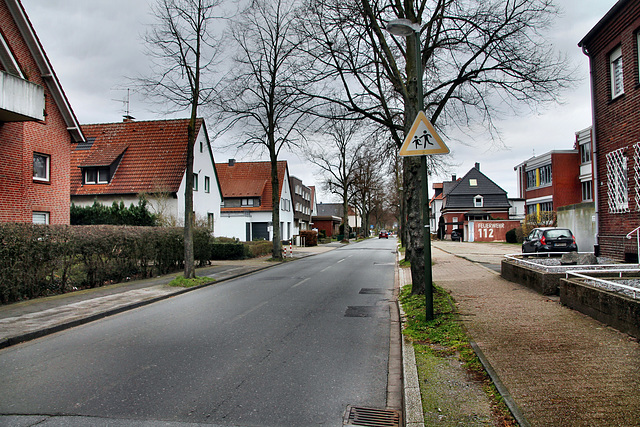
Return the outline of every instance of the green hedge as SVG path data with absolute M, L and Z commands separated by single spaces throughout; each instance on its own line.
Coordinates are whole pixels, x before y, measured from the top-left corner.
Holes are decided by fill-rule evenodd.
M 140 199 L 137 205 L 132 204 L 127 208 L 122 200 L 118 203 L 114 201 L 111 206 L 107 206 L 94 201 L 93 206 L 78 206 L 72 204 L 70 210 L 70 223 L 73 225 L 103 225 L 107 224 L 112 225 L 149 226 L 153 226 L 157 225 L 157 216 L 149 211 L 148 206 L 148 202 L 144 199 Z
M 93 226 L 72 226 L 56 225 L 50 226 L 26 224 L 0 223 L 0 303 L 7 303 L 49 295 L 67 292 L 71 290 L 96 287 L 131 279 L 145 278 L 180 270 L 184 263 L 183 227 L 140 227 L 101 225 Z M 251 254 L 242 243 L 235 241 L 223 241 L 213 238 L 207 228 L 197 226 L 194 230 L 194 256 L 197 265 L 202 266 L 214 259 L 239 259 Z

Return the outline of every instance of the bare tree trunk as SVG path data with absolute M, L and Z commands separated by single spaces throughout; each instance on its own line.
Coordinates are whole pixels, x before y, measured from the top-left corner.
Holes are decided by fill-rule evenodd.
M 343 225 L 343 241 L 347 241 L 347 243 L 349 239 L 348 206 L 348 200 L 347 189 L 345 188 L 344 187 L 342 196 L 343 202 L 343 215 L 342 219 Z
M 278 162 L 277 155 L 274 150 L 270 150 L 271 175 L 272 193 L 272 218 L 273 240 L 272 257 L 278 260 L 282 260 L 282 244 L 280 236 L 280 217 L 279 213 L 280 207 L 280 186 L 278 174 Z M 275 146 L 275 142 L 272 146 L 271 147 Z
M 197 108 L 194 106 L 188 128 L 187 163 L 185 188 L 184 245 L 184 278 L 195 278 L 195 264 L 194 257 L 193 234 L 194 217 L 193 210 L 193 183 L 194 179 L 193 166 L 193 150 L 195 142 L 195 118 L 193 114 Z

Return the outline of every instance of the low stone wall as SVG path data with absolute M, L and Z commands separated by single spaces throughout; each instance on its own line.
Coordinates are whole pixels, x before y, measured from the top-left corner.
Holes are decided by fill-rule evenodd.
M 549 273 L 534 269 L 507 259 L 503 259 L 501 265 L 501 277 L 507 280 L 524 285 L 544 295 L 558 295 L 560 282 L 565 277 L 565 273 Z
M 640 339 L 640 301 L 612 292 L 585 284 L 575 279 L 562 279 L 559 287 L 561 303 L 573 309 L 581 312 L 621 331 Z

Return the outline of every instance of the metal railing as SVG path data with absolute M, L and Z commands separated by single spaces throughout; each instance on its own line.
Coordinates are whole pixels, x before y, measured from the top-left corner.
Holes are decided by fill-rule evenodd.
M 544 265 L 524 259 L 522 257 L 546 258 L 557 257 L 569 252 L 553 252 L 549 253 L 546 252 L 542 253 L 523 253 L 509 254 L 505 255 L 505 258 L 513 261 L 531 266 L 538 269 L 544 269 L 551 272 L 557 272 L 561 273 L 567 270 L 578 270 L 599 271 L 597 270 L 611 271 L 617 269 L 627 271 L 640 270 L 640 264 L 584 264 L 580 265 L 572 264 L 551 266 L 549 265 Z M 580 254 L 593 254 L 590 252 L 577 252 Z
M 619 289 L 628 291 L 632 294 L 634 299 L 640 299 L 640 288 L 618 283 L 608 280 L 598 278 L 588 275 L 598 272 L 594 270 L 573 270 L 566 272 L 565 278 L 569 279 L 569 276 L 573 276 L 595 282 L 602 287 L 613 287 L 614 289 Z M 634 272 L 640 274 L 640 269 L 607 269 L 606 273 L 618 273 L 619 277 L 622 278 L 622 274 L 625 273 Z
M 633 233 L 636 233 L 637 247 L 637 254 L 639 258 L 639 262 L 640 260 L 640 227 L 637 227 L 637 228 L 633 230 L 629 233 L 626 236 L 627 239 L 631 239 Z

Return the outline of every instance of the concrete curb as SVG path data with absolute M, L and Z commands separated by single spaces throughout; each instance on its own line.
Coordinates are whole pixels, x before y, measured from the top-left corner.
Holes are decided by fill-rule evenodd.
M 480 348 L 474 341 L 470 340 L 470 344 L 484 368 L 487 373 L 490 377 L 496 388 L 502 397 L 509 410 L 520 427 L 530 427 L 531 425 L 523 414 L 519 407 L 512 398 L 509 391 L 504 385 L 490 363 L 486 358 Z
M 422 401 L 416 364 L 414 348 L 411 342 L 402 335 L 402 324 L 406 315 L 400 303 L 396 298 L 396 302 L 400 315 L 400 338 L 402 350 L 402 369 L 404 386 L 403 389 L 403 402 L 404 426 L 409 427 L 424 427 L 424 415 L 422 405 Z M 396 288 L 399 292 L 403 284 L 400 275 L 400 269 L 398 263 L 400 256 L 399 250 L 396 262 Z

